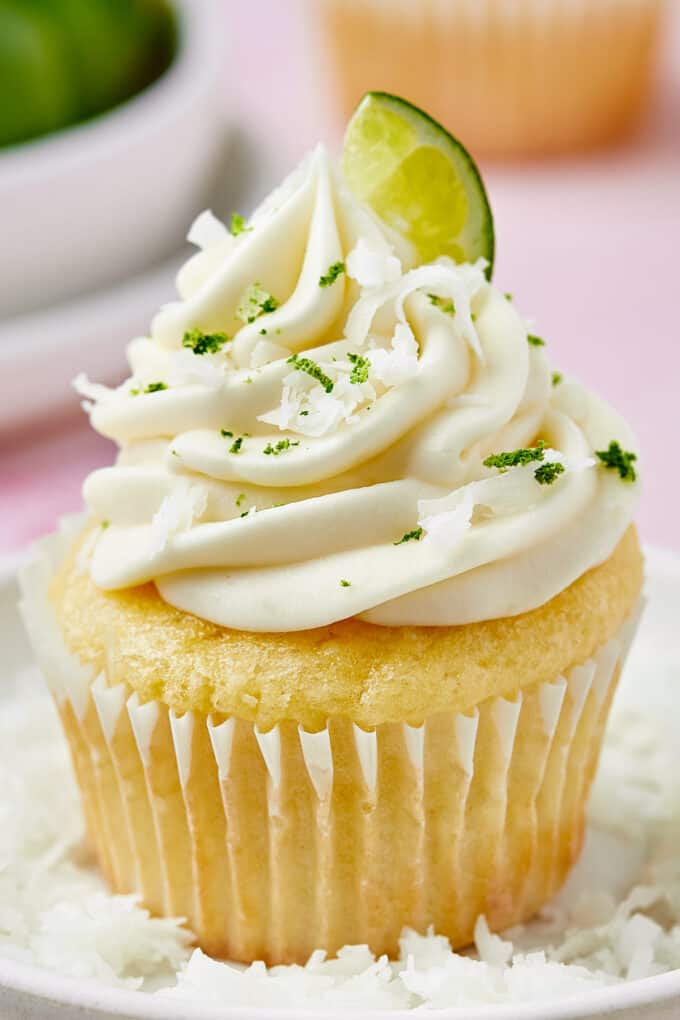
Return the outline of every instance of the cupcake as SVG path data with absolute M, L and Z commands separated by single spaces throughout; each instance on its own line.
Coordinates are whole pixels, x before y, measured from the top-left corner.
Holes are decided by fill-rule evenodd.
M 475 154 L 494 156 L 535 156 L 586 149 L 619 140 L 638 124 L 650 91 L 665 0 L 403 0 L 396 3 L 383 0 L 323 0 L 319 7 L 321 33 L 339 103 L 345 113 L 353 108 L 366 89 L 376 84 L 388 91 L 402 91 L 459 132 Z
M 459 947 L 469 942 L 479 914 L 496 930 L 527 919 L 560 888 L 582 845 L 585 805 L 612 696 L 633 633 L 641 586 L 641 556 L 632 519 L 639 489 L 634 441 L 625 422 L 597 396 L 551 371 L 544 342 L 528 331 L 512 300 L 489 282 L 494 239 L 483 185 L 463 148 L 420 112 L 386 96 L 371 96 L 352 121 L 342 172 L 320 146 L 247 221 L 235 214 L 229 230 L 208 212 L 199 216 L 188 237 L 199 249 L 178 275 L 179 300 L 160 309 L 149 332 L 129 345 L 130 378 L 115 390 L 78 380 L 94 428 L 119 444 L 116 464 L 90 474 L 83 489 L 88 512 L 39 544 L 22 577 L 24 615 L 38 660 L 59 706 L 94 850 L 111 889 L 136 894 L 154 914 L 182 916 L 206 952 L 234 960 L 301 964 L 318 947 L 332 954 L 347 943 L 367 943 L 375 953 L 396 954 L 401 930 L 433 927 Z M 441 181 L 451 190 L 441 215 L 430 221 Z M 423 162 L 428 162 L 430 187 L 421 195 Z M 447 254 L 424 259 L 434 241 Z

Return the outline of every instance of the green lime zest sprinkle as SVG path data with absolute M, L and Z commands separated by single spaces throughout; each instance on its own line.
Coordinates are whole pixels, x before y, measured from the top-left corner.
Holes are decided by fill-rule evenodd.
M 342 261 L 337 261 L 330 265 L 326 273 L 320 276 L 318 285 L 323 288 L 331 286 L 345 271 L 345 263 Z
M 634 482 L 637 477 L 636 471 L 633 465 L 638 458 L 634 452 L 623 450 L 617 441 L 611 440 L 608 449 L 594 452 L 606 469 L 617 470 L 621 479 L 627 482 Z
M 241 506 L 246 497 L 245 493 L 240 493 L 237 497 L 235 501 L 235 506 L 240 507 Z
M 262 452 L 267 455 L 278 455 L 292 448 L 300 445 L 299 441 L 291 442 L 289 438 L 284 438 L 276 443 L 274 446 L 269 442 Z
M 167 383 L 160 381 L 152 382 L 147 385 L 143 392 L 147 394 L 163 391 L 168 389 Z
M 233 437 L 233 431 L 232 431 L 225 429 L 220 429 L 220 435 L 225 438 L 229 438 Z
M 556 371 L 552 373 L 551 380 L 553 386 L 557 386 L 561 384 L 563 380 L 563 375 L 559 372 Z
M 509 468 L 534 462 L 544 460 L 544 452 L 546 445 L 543 440 L 540 439 L 536 447 L 518 449 L 488 456 L 483 462 L 483 466 L 496 468 L 502 473 L 506 472 Z
M 231 338 L 222 332 L 206 333 L 196 328 L 184 333 L 182 343 L 183 347 L 192 350 L 195 355 L 213 354 L 219 352 L 225 343 L 229 342 Z
M 243 216 L 235 212 L 231 213 L 230 231 L 233 236 L 237 236 L 245 232 L 251 231 L 253 228 L 247 225 Z
M 252 323 L 262 315 L 274 312 L 279 306 L 278 299 L 262 288 L 260 283 L 256 282 L 246 289 L 236 310 L 236 316 L 246 324 Z
M 131 388 L 129 392 L 131 396 L 135 396 L 139 395 L 141 391 L 138 387 L 134 387 L 136 388 Z
M 539 336 L 532 334 L 527 334 L 527 340 L 528 344 L 535 347 L 540 347 L 545 346 L 546 343 L 544 339 Z
M 296 370 L 304 372 L 319 382 L 327 393 L 332 392 L 334 385 L 333 381 L 326 375 L 318 364 L 311 359 L 304 357 L 300 358 L 296 353 L 286 362 L 293 365 Z
M 349 377 L 350 383 L 359 384 L 367 382 L 371 363 L 369 359 L 360 355 L 353 353 L 348 353 L 347 356 L 353 367 Z
M 109 528 L 110 524 L 109 520 L 102 520 L 100 524 L 101 530 L 105 530 Z
M 240 515 L 240 518 L 244 518 L 250 516 L 251 514 L 250 510 L 245 510 L 247 511 L 243 511 Z
M 393 543 L 396 546 L 412 541 L 419 541 L 422 537 L 424 533 L 424 529 L 422 527 L 418 527 L 406 533 L 397 541 Z
M 344 587 L 346 588 L 351 586 L 351 582 L 349 580 L 345 579 L 341 579 L 340 582 L 340 586 Z
M 534 475 L 537 482 L 542 485 L 552 485 L 558 476 L 564 473 L 565 468 L 563 464 L 559 462 L 547 462 L 542 464 L 535 470 Z
M 504 295 L 505 299 L 509 302 L 513 302 L 513 297 L 512 293 L 508 292 L 505 292 Z
M 231 445 L 229 449 L 229 453 L 233 454 L 237 454 L 240 452 L 243 442 L 243 437 L 237 437 Z
M 443 298 L 433 293 L 427 293 L 431 303 L 445 314 L 452 316 L 454 316 L 456 312 L 455 304 L 453 300 L 449 298 L 450 299 Z

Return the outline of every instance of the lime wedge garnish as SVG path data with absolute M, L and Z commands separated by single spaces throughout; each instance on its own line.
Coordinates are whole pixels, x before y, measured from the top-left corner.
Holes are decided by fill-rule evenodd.
M 407 238 L 414 246 L 422 263 L 446 254 L 457 262 L 474 262 L 481 256 L 488 260 L 487 277 L 491 276 L 494 254 L 493 218 L 481 176 L 472 158 L 462 144 L 424 112 L 402 99 L 386 93 L 370 92 L 362 99 L 347 128 L 343 152 L 343 172 L 353 193 L 371 206 L 380 218 Z

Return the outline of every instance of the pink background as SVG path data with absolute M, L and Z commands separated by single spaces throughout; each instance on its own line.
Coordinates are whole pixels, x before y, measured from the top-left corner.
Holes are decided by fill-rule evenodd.
M 680 535 L 676 523 L 680 492 L 678 408 L 680 401 L 680 332 L 677 326 L 680 282 L 680 20 L 676 3 L 674 22 L 668 34 L 657 101 L 644 131 L 633 144 L 610 153 L 558 163 L 483 167 L 495 213 L 498 251 L 495 280 L 505 290 L 511 290 L 523 312 L 535 319 L 537 331 L 547 338 L 555 366 L 574 373 L 603 394 L 628 416 L 639 436 L 644 456 L 645 489 L 640 521 L 647 541 L 680 548 Z M 305 0 L 252 0 L 227 6 L 224 102 L 227 119 L 248 132 L 261 155 L 256 177 L 263 187 L 271 186 L 320 137 L 337 146 L 342 131 L 332 112 L 322 61 Z M 0 439 L 0 550 L 15 550 L 33 537 L 52 528 L 59 514 L 79 508 L 81 479 L 92 467 L 110 462 L 114 448 L 91 432 L 73 397 L 70 415 Z

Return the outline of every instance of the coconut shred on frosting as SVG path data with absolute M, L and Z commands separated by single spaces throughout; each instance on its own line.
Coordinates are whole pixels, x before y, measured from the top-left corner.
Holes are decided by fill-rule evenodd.
M 610 407 L 572 381 L 554 385 L 544 348 L 527 343 L 527 327 L 510 300 L 487 283 L 484 263 L 457 265 L 445 258 L 417 267 L 411 247 L 351 195 L 321 147 L 244 223 L 236 217 L 231 232 L 208 212 L 199 216 L 188 237 L 200 249 L 178 273 L 179 300 L 160 309 L 148 336 L 129 344 L 130 379 L 114 390 L 77 380 L 96 430 L 119 443 L 116 465 L 92 473 L 84 485 L 85 500 L 94 519 L 102 523 L 89 565 L 94 583 L 109 591 L 153 581 L 164 601 L 225 627 L 256 631 L 287 631 L 313 628 L 354 616 L 379 625 L 454 625 L 525 612 L 545 602 L 610 555 L 633 517 L 639 488 L 604 468 L 594 453 L 614 440 L 634 447 L 628 426 Z M 490 456 L 522 448 L 533 458 L 506 468 L 483 464 Z

